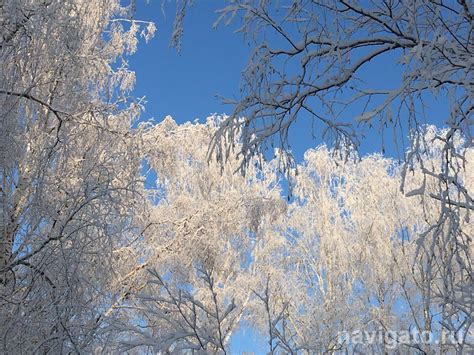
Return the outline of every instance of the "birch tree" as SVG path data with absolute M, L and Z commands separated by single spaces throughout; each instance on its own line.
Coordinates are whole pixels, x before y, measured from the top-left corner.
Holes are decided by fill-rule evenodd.
M 135 234 L 142 184 L 139 130 L 131 130 L 131 125 L 140 112 L 140 103 L 130 100 L 128 95 L 134 83 L 134 73 L 127 68 L 126 56 L 135 52 L 140 31 L 147 37 L 153 35 L 154 27 L 130 21 L 130 8 L 120 5 L 119 1 L 7 1 L 0 1 L 0 295 L 1 352 L 43 353 L 83 352 L 90 347 L 116 292 L 113 281 L 118 276 L 114 267 L 114 252 Z
M 386 352 L 396 348 L 403 352 L 467 351 L 474 345 L 467 335 L 472 325 L 472 298 L 462 291 L 472 288 L 472 282 L 464 271 L 470 270 L 472 247 L 468 244 L 455 263 L 448 262 L 443 245 L 431 246 L 431 239 L 423 237 L 432 232 L 439 215 L 437 202 L 428 196 L 438 189 L 436 179 L 427 182 L 426 193 L 415 197 L 407 197 L 398 190 L 403 167 L 391 160 L 377 155 L 364 157 L 360 160 L 336 161 L 331 151 L 323 147 L 307 152 L 295 185 L 295 201 L 291 205 L 280 229 L 280 242 L 261 249 L 265 262 L 258 266 L 265 277 L 260 282 L 260 308 L 255 314 L 267 314 L 268 325 L 258 323 L 269 331 L 269 351 L 297 353 L 302 351 L 315 352 L 345 351 Z M 439 345 L 396 338 L 401 332 L 411 330 L 431 332 L 433 339 L 442 339 L 443 334 L 451 334 L 453 340 Z M 348 332 L 371 332 L 377 340 L 372 343 L 351 343 L 339 337 L 341 328 Z M 465 210 L 461 215 L 460 229 L 466 235 L 472 235 L 472 228 L 465 218 L 468 214 Z M 441 144 L 433 147 L 427 161 L 441 160 Z M 455 300 L 445 300 L 445 294 L 448 281 L 456 289 Z M 417 187 L 424 175 L 418 166 L 410 183 Z M 426 136 L 447 134 L 431 127 Z M 470 164 L 465 173 L 472 174 Z M 465 156 L 471 157 L 472 149 Z M 425 253 L 430 248 L 433 254 Z
M 222 118 L 211 116 L 206 124 L 192 123 L 178 125 L 169 117 L 146 132 L 145 139 L 150 149 L 147 157 L 150 168 L 156 172 L 156 188 L 151 197 L 155 203 L 151 208 L 149 220 L 150 225 L 145 234 L 145 243 L 140 250 L 134 250 L 137 257 L 146 258 L 147 273 L 140 276 L 139 286 L 132 291 L 128 303 L 116 308 L 123 316 L 111 325 L 111 332 L 121 334 L 117 340 L 119 350 L 146 349 L 156 352 L 192 350 L 223 353 L 227 352 L 231 338 L 245 316 L 252 293 L 248 286 L 251 278 L 259 276 L 251 273 L 250 267 L 253 251 L 262 240 L 267 238 L 267 228 L 284 212 L 285 204 L 281 196 L 277 178 L 270 168 L 266 171 L 254 171 L 245 178 L 233 172 L 239 162 L 229 163 L 223 171 L 217 164 L 209 165 L 206 158 L 207 147 Z
M 462 1 L 450 3 L 423 0 L 370 2 L 346 1 L 302 1 L 274 2 L 246 0 L 236 0 L 221 9 L 215 26 L 240 21 L 238 30 L 255 44 L 255 49 L 243 74 L 242 99 L 235 103 L 235 110 L 224 123 L 216 138 L 217 155 L 224 154 L 219 144 L 228 136 L 233 136 L 242 129 L 242 147 L 239 152 L 244 160 L 258 151 L 275 136 L 279 137 L 274 143 L 288 151 L 288 129 L 301 114 L 320 121 L 325 129 L 322 134 L 334 137 L 336 148 L 350 144 L 357 147 L 360 139 L 355 124 L 378 126 L 382 129 L 399 125 L 406 130 L 399 139 L 410 133 L 413 145 L 421 131 L 421 123 L 435 119 L 423 116 L 422 104 L 428 95 L 449 95 L 450 115 L 444 119 L 451 131 L 463 133 L 471 143 L 470 123 L 472 86 L 472 9 L 470 3 Z M 401 79 L 385 87 L 367 87 L 362 69 L 370 70 L 371 62 L 383 57 Z

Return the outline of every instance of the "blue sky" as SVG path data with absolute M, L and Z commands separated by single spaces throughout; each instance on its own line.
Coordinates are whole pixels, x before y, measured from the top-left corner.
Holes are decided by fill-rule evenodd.
M 214 113 L 222 114 L 231 112 L 231 107 L 222 104 L 217 96 L 232 98 L 239 98 L 240 73 L 244 68 L 253 47 L 244 41 L 242 35 L 233 32 L 235 27 L 220 26 L 217 30 L 211 29 L 216 17 L 215 10 L 222 6 L 224 2 L 205 0 L 197 1 L 188 11 L 184 26 L 181 53 L 169 47 L 175 10 L 175 1 L 155 0 L 146 5 L 146 0 L 137 0 L 137 19 L 153 21 L 157 27 L 156 37 L 149 44 L 140 43 L 138 52 L 130 60 L 130 67 L 136 72 L 137 83 L 134 95 L 138 97 L 146 96 L 147 102 L 143 120 L 153 119 L 159 123 L 166 115 L 170 115 L 179 123 L 196 120 L 204 121 L 206 117 Z M 387 56 L 371 63 L 370 67 L 362 70 L 367 82 L 389 87 L 400 81 L 400 69 L 394 66 L 393 58 Z M 290 133 L 290 141 L 297 160 L 301 160 L 305 150 L 321 143 L 320 137 L 313 139 L 309 128 L 312 124 L 303 116 L 294 126 Z M 265 353 L 266 344 L 259 339 L 249 328 L 244 328 L 236 334 L 231 345 L 231 352 L 236 354 L 245 351 L 252 351 L 256 354 Z M 431 107 L 428 111 L 434 121 L 440 123 L 447 113 L 446 102 L 441 99 L 428 98 L 427 102 Z M 370 153 L 380 150 L 380 137 L 376 130 L 368 130 L 361 149 L 362 153 Z M 395 151 L 389 142 L 388 154 L 395 156 Z M 387 132 L 386 140 L 390 142 L 393 137 Z M 164 3 L 164 15 L 162 9 Z
M 216 17 L 213 12 L 218 8 L 218 2 L 206 1 L 198 2 L 189 9 L 185 22 L 181 53 L 179 55 L 174 48 L 169 47 L 175 8 L 174 2 L 165 2 L 164 8 L 166 17 L 164 17 L 161 8 L 161 1 L 152 1 L 147 6 L 143 0 L 138 2 L 136 19 L 155 21 L 157 28 L 156 37 L 149 44 L 141 43 L 138 52 L 130 59 L 130 66 L 136 71 L 137 77 L 136 96 L 146 95 L 148 100 L 146 108 L 146 116 L 154 117 L 158 121 L 167 115 L 172 115 L 175 120 L 182 122 L 198 118 L 203 119 L 212 113 L 223 113 L 231 109 L 221 104 L 216 95 L 222 95 L 228 97 L 238 97 L 240 77 L 240 71 L 244 66 L 251 48 L 243 43 L 241 36 L 234 34 L 231 28 L 223 27 L 213 31 L 212 25 Z

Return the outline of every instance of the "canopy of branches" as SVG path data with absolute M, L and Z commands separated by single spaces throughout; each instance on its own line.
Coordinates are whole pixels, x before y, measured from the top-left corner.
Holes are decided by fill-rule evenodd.
M 120 0 L 0 0 L 0 353 L 227 353 L 239 328 L 249 329 L 265 342 L 268 353 L 387 352 L 472 351 L 473 278 L 472 261 L 474 158 L 469 129 L 472 106 L 472 13 L 468 2 L 449 3 L 416 0 L 404 2 L 291 1 L 281 11 L 266 1 L 229 1 L 217 22 L 239 20 L 245 33 L 255 35 L 256 49 L 245 73 L 244 96 L 231 116 L 211 116 L 203 123 L 177 124 L 170 116 L 154 125 L 141 120 L 142 102 L 130 96 L 136 78 L 126 63 L 141 37 L 147 41 L 154 35 L 155 25 L 134 19 L 135 3 L 125 7 Z M 360 156 L 356 149 L 357 133 L 348 122 L 340 122 L 338 111 L 354 100 L 368 100 L 373 96 L 381 97 L 375 106 L 354 119 L 366 123 L 398 121 L 409 123 L 411 144 L 402 163 L 378 154 Z M 305 110 L 324 122 L 341 144 L 330 148 L 323 144 L 306 152 L 304 161 L 287 163 L 286 138 L 289 126 Z M 404 62 L 403 85 L 386 93 L 353 86 L 358 69 L 380 54 L 395 50 Z M 447 90 L 453 107 L 445 128 L 417 125 L 417 101 L 425 90 Z M 264 159 L 262 143 L 279 133 L 282 146 L 272 159 Z M 409 331 L 430 332 L 439 342 L 397 337 L 395 332 Z M 380 341 L 360 342 L 341 333 L 383 332 Z M 292 198 L 286 200 L 282 181 L 281 166 L 291 172 Z M 285 74 L 285 60 L 299 60 L 301 73 Z M 261 39 L 283 36 L 288 46 L 278 49 Z M 178 5 L 176 42 L 187 2 Z M 389 116 L 394 106 L 406 107 Z M 342 94 L 342 88 L 350 88 L 351 95 Z

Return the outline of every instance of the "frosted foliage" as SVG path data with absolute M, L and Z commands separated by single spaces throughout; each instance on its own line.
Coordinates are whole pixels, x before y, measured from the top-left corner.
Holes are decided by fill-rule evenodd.
M 152 197 L 157 201 L 150 214 L 150 225 L 145 234 L 147 241 L 144 253 L 148 255 L 147 266 L 152 270 L 141 286 L 134 303 L 128 307 L 142 315 L 150 326 L 146 331 L 136 327 L 132 328 L 136 336 L 122 343 L 124 350 L 147 344 L 157 351 L 171 349 L 198 349 L 212 351 L 227 349 L 231 336 L 242 318 L 250 297 L 249 281 L 253 274 L 249 268 L 250 258 L 258 242 L 267 238 L 265 231 L 284 210 L 285 205 L 280 196 L 280 190 L 275 181 L 276 177 L 270 169 L 244 177 L 234 173 L 235 167 L 229 163 L 221 172 L 220 166 L 208 164 L 206 158 L 208 144 L 216 128 L 217 117 L 210 118 L 206 124 L 191 124 L 177 125 L 169 116 L 162 122 L 145 133 L 145 142 L 153 147 L 147 156 L 150 167 L 157 172 L 157 188 Z M 125 320 L 114 323 L 112 328 L 124 332 L 133 326 Z
M 254 257 L 261 276 L 253 290 L 260 290 L 252 307 L 255 324 L 268 330 L 269 346 L 272 351 L 297 352 L 303 350 L 311 352 L 323 352 L 356 348 L 354 344 L 341 343 L 337 333 L 342 329 L 349 331 L 375 331 L 379 329 L 404 330 L 415 328 L 436 332 L 447 331 L 465 336 L 472 323 L 470 310 L 472 306 L 470 282 L 463 269 L 471 266 L 472 246 L 469 241 L 460 260 L 453 264 L 449 274 L 433 261 L 418 257 L 419 249 L 432 246 L 424 236 L 432 231 L 431 225 L 437 221 L 439 204 L 426 196 L 431 193 L 429 187 L 418 197 L 406 197 L 399 190 L 401 167 L 391 161 L 376 155 L 363 158 L 360 162 L 335 161 L 332 153 L 323 147 L 307 152 L 295 186 L 295 201 L 288 208 L 287 214 L 282 217 L 280 231 L 261 251 L 261 257 Z M 446 302 L 444 288 L 448 276 L 458 290 L 453 296 L 457 299 Z M 473 232 L 465 212 L 460 213 L 463 219 L 459 228 L 469 237 Z M 379 346 L 366 346 L 365 351 L 383 352 L 384 346 Z M 443 247 L 432 250 L 437 258 L 444 260 Z M 435 351 L 435 347 L 419 346 L 418 351 Z M 409 351 L 409 345 L 398 344 L 401 351 Z M 429 159 L 441 159 L 435 152 Z M 436 273 L 435 279 L 426 276 L 431 272 Z M 267 312 L 268 321 L 259 314 Z M 441 321 L 435 317 L 442 313 Z M 418 169 L 413 170 L 422 176 Z
M 413 329 L 430 330 L 439 335 L 444 330 L 464 335 L 471 324 L 469 309 L 473 305 L 465 292 L 456 293 L 457 308 L 446 302 L 442 288 L 447 276 L 460 288 L 469 286 L 462 268 L 454 265 L 449 275 L 434 267 L 422 254 L 430 247 L 430 239 L 425 237 L 439 214 L 439 201 L 428 197 L 437 187 L 428 183 L 424 191 L 407 198 L 400 190 L 403 167 L 394 161 L 375 155 L 348 161 L 335 159 L 333 151 L 323 147 L 307 151 L 295 182 L 293 202 L 284 202 L 278 182 L 278 160 L 250 165 L 249 173 L 244 176 L 234 173 L 239 161 L 229 161 L 223 166 L 207 163 L 207 146 L 223 117 L 211 117 L 206 124 L 190 123 L 178 125 L 169 116 L 162 122 L 145 132 L 145 145 L 154 147 L 147 152 L 149 167 L 156 172 L 156 189 L 149 191 L 153 203 L 142 249 L 135 251 L 140 258 L 147 256 L 145 263 L 148 273 L 140 274 L 132 296 L 117 309 L 118 315 L 107 331 L 120 334 L 116 339 L 118 349 L 130 351 L 178 351 L 191 350 L 222 353 L 228 350 L 232 335 L 244 324 L 266 340 L 270 352 L 320 352 L 355 349 L 355 344 L 341 342 L 339 331 L 376 331 L 380 329 L 403 330 Z M 414 167 L 406 186 L 418 186 L 417 176 L 423 177 L 419 167 Z M 387 346 L 381 343 L 364 346 L 361 351 L 384 352 Z M 459 226 L 468 235 L 473 232 L 471 225 L 464 218 Z M 469 349 L 469 341 L 464 341 L 457 345 L 444 347 L 453 350 Z M 419 350 L 429 352 L 438 349 L 434 344 L 418 344 Z M 426 161 L 442 159 L 434 145 Z M 397 344 L 399 351 L 409 351 L 411 344 Z M 471 251 L 467 250 L 462 263 L 469 264 Z M 442 249 L 435 249 L 438 258 L 444 258 Z M 433 133 L 442 134 L 429 127 L 426 139 Z M 426 277 L 436 270 L 437 277 Z
M 6 1 L 0 1 L 0 313 L 0 353 L 85 353 L 102 342 L 97 333 L 113 300 L 121 291 L 116 283 L 122 268 L 129 268 L 112 256 L 134 237 L 141 213 L 140 193 L 143 188 L 140 172 L 141 147 L 140 130 L 130 130 L 131 125 L 140 112 L 140 106 L 126 97 L 134 83 L 134 75 L 127 67 L 125 54 L 135 52 L 139 25 L 129 19 L 130 9 L 115 1 L 70 0 L 66 1 Z

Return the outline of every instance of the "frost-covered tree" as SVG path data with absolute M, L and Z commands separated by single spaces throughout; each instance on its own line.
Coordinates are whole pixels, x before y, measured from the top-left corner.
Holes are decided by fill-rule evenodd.
M 449 95 L 450 114 L 444 120 L 451 130 L 446 147 L 452 155 L 451 137 L 454 132 L 463 133 L 472 142 L 469 117 L 472 113 L 473 34 L 472 29 L 473 11 L 471 3 L 464 1 L 451 2 L 419 0 L 401 1 L 306 1 L 294 0 L 278 2 L 246 0 L 232 0 L 221 10 L 215 25 L 239 22 L 238 30 L 255 44 L 255 49 L 243 74 L 243 98 L 236 103 L 234 112 L 221 127 L 216 140 L 217 153 L 225 155 L 220 149 L 219 142 L 224 142 L 226 137 L 242 133 L 243 144 L 240 151 L 245 166 L 246 159 L 260 150 L 265 143 L 271 143 L 272 137 L 279 136 L 275 143 L 288 150 L 288 130 L 300 115 L 320 121 L 324 129 L 323 136 L 331 135 L 338 147 L 345 147 L 348 143 L 357 147 L 360 139 L 356 126 L 361 124 L 386 128 L 400 125 L 405 131 L 398 139 L 403 140 L 410 133 L 414 145 L 422 122 L 431 122 L 436 118 L 423 116 L 423 105 L 428 96 L 440 97 Z M 395 78 L 387 85 L 375 83 L 369 77 L 372 62 L 383 57 L 385 66 L 391 65 Z
M 95 340 L 95 335 L 116 295 L 115 283 L 121 264 L 115 261 L 114 253 L 134 235 L 142 203 L 138 203 L 142 189 L 140 137 L 139 130 L 131 130 L 131 125 L 140 112 L 140 104 L 129 100 L 128 95 L 134 83 L 134 74 L 127 68 L 126 55 L 135 52 L 141 29 L 138 23 L 129 19 L 130 8 L 122 6 L 119 1 L 49 1 L 0 1 L 0 313 L 0 353 L 52 353 L 85 352 Z M 147 37 L 153 35 L 154 27 L 150 25 L 141 33 Z
M 342 350 L 383 353 L 395 347 L 403 352 L 468 351 L 473 345 L 467 336 L 472 324 L 472 280 L 467 271 L 472 272 L 472 246 L 466 241 L 473 232 L 465 209 L 460 212 L 460 245 L 464 240 L 466 247 L 455 262 L 451 262 L 442 244 L 431 245 L 433 239 L 425 237 L 434 232 L 433 225 L 438 223 L 439 207 L 436 200 L 428 197 L 438 189 L 435 177 L 426 183 L 426 192 L 415 197 L 407 197 L 398 190 L 404 168 L 392 160 L 377 155 L 365 157 L 360 160 L 337 161 L 332 152 L 324 148 L 307 151 L 294 187 L 295 201 L 291 203 L 280 227 L 279 243 L 272 243 L 262 250 L 266 262 L 260 266 L 264 277 L 260 282 L 260 310 L 254 314 L 267 313 L 270 338 L 270 349 L 296 353 L 302 351 L 321 353 Z M 454 336 L 460 343 L 442 345 L 415 343 L 410 340 L 384 338 L 385 343 L 365 344 L 349 344 L 339 337 L 341 329 L 347 332 L 390 332 L 413 330 L 431 332 L 434 339 L 441 339 L 443 333 Z M 433 146 L 425 159 L 435 164 L 442 158 L 440 146 Z M 416 187 L 424 177 L 420 167 L 416 167 L 409 184 Z M 425 137 L 448 134 L 430 127 Z M 453 299 L 445 300 L 446 288 L 454 287 Z M 466 168 L 464 179 L 472 173 L 471 162 Z M 472 158 L 472 148 L 466 154 L 469 162 Z M 472 182 L 465 181 L 468 188 Z
M 234 173 L 239 163 L 227 164 L 223 170 L 216 164 L 209 165 L 206 158 L 208 145 L 217 128 L 218 118 L 210 118 L 206 124 L 190 124 L 178 125 L 169 117 L 145 133 L 145 140 L 151 148 L 147 156 L 149 166 L 156 174 L 156 188 L 152 195 L 154 205 L 151 209 L 148 228 L 144 234 L 145 243 L 140 250 L 133 250 L 137 258 L 143 258 L 149 272 L 138 276 L 139 282 L 127 303 L 118 308 L 122 313 L 122 318 L 112 323 L 110 328 L 112 333 L 118 333 L 117 343 L 120 349 L 127 349 L 148 347 L 154 351 L 198 350 L 212 352 L 227 352 L 231 337 L 244 318 L 252 293 L 249 284 L 253 278 L 258 277 L 251 266 L 253 252 L 259 243 L 268 238 L 267 231 L 285 208 L 275 176 L 270 168 L 266 171 L 251 169 L 246 177 Z

